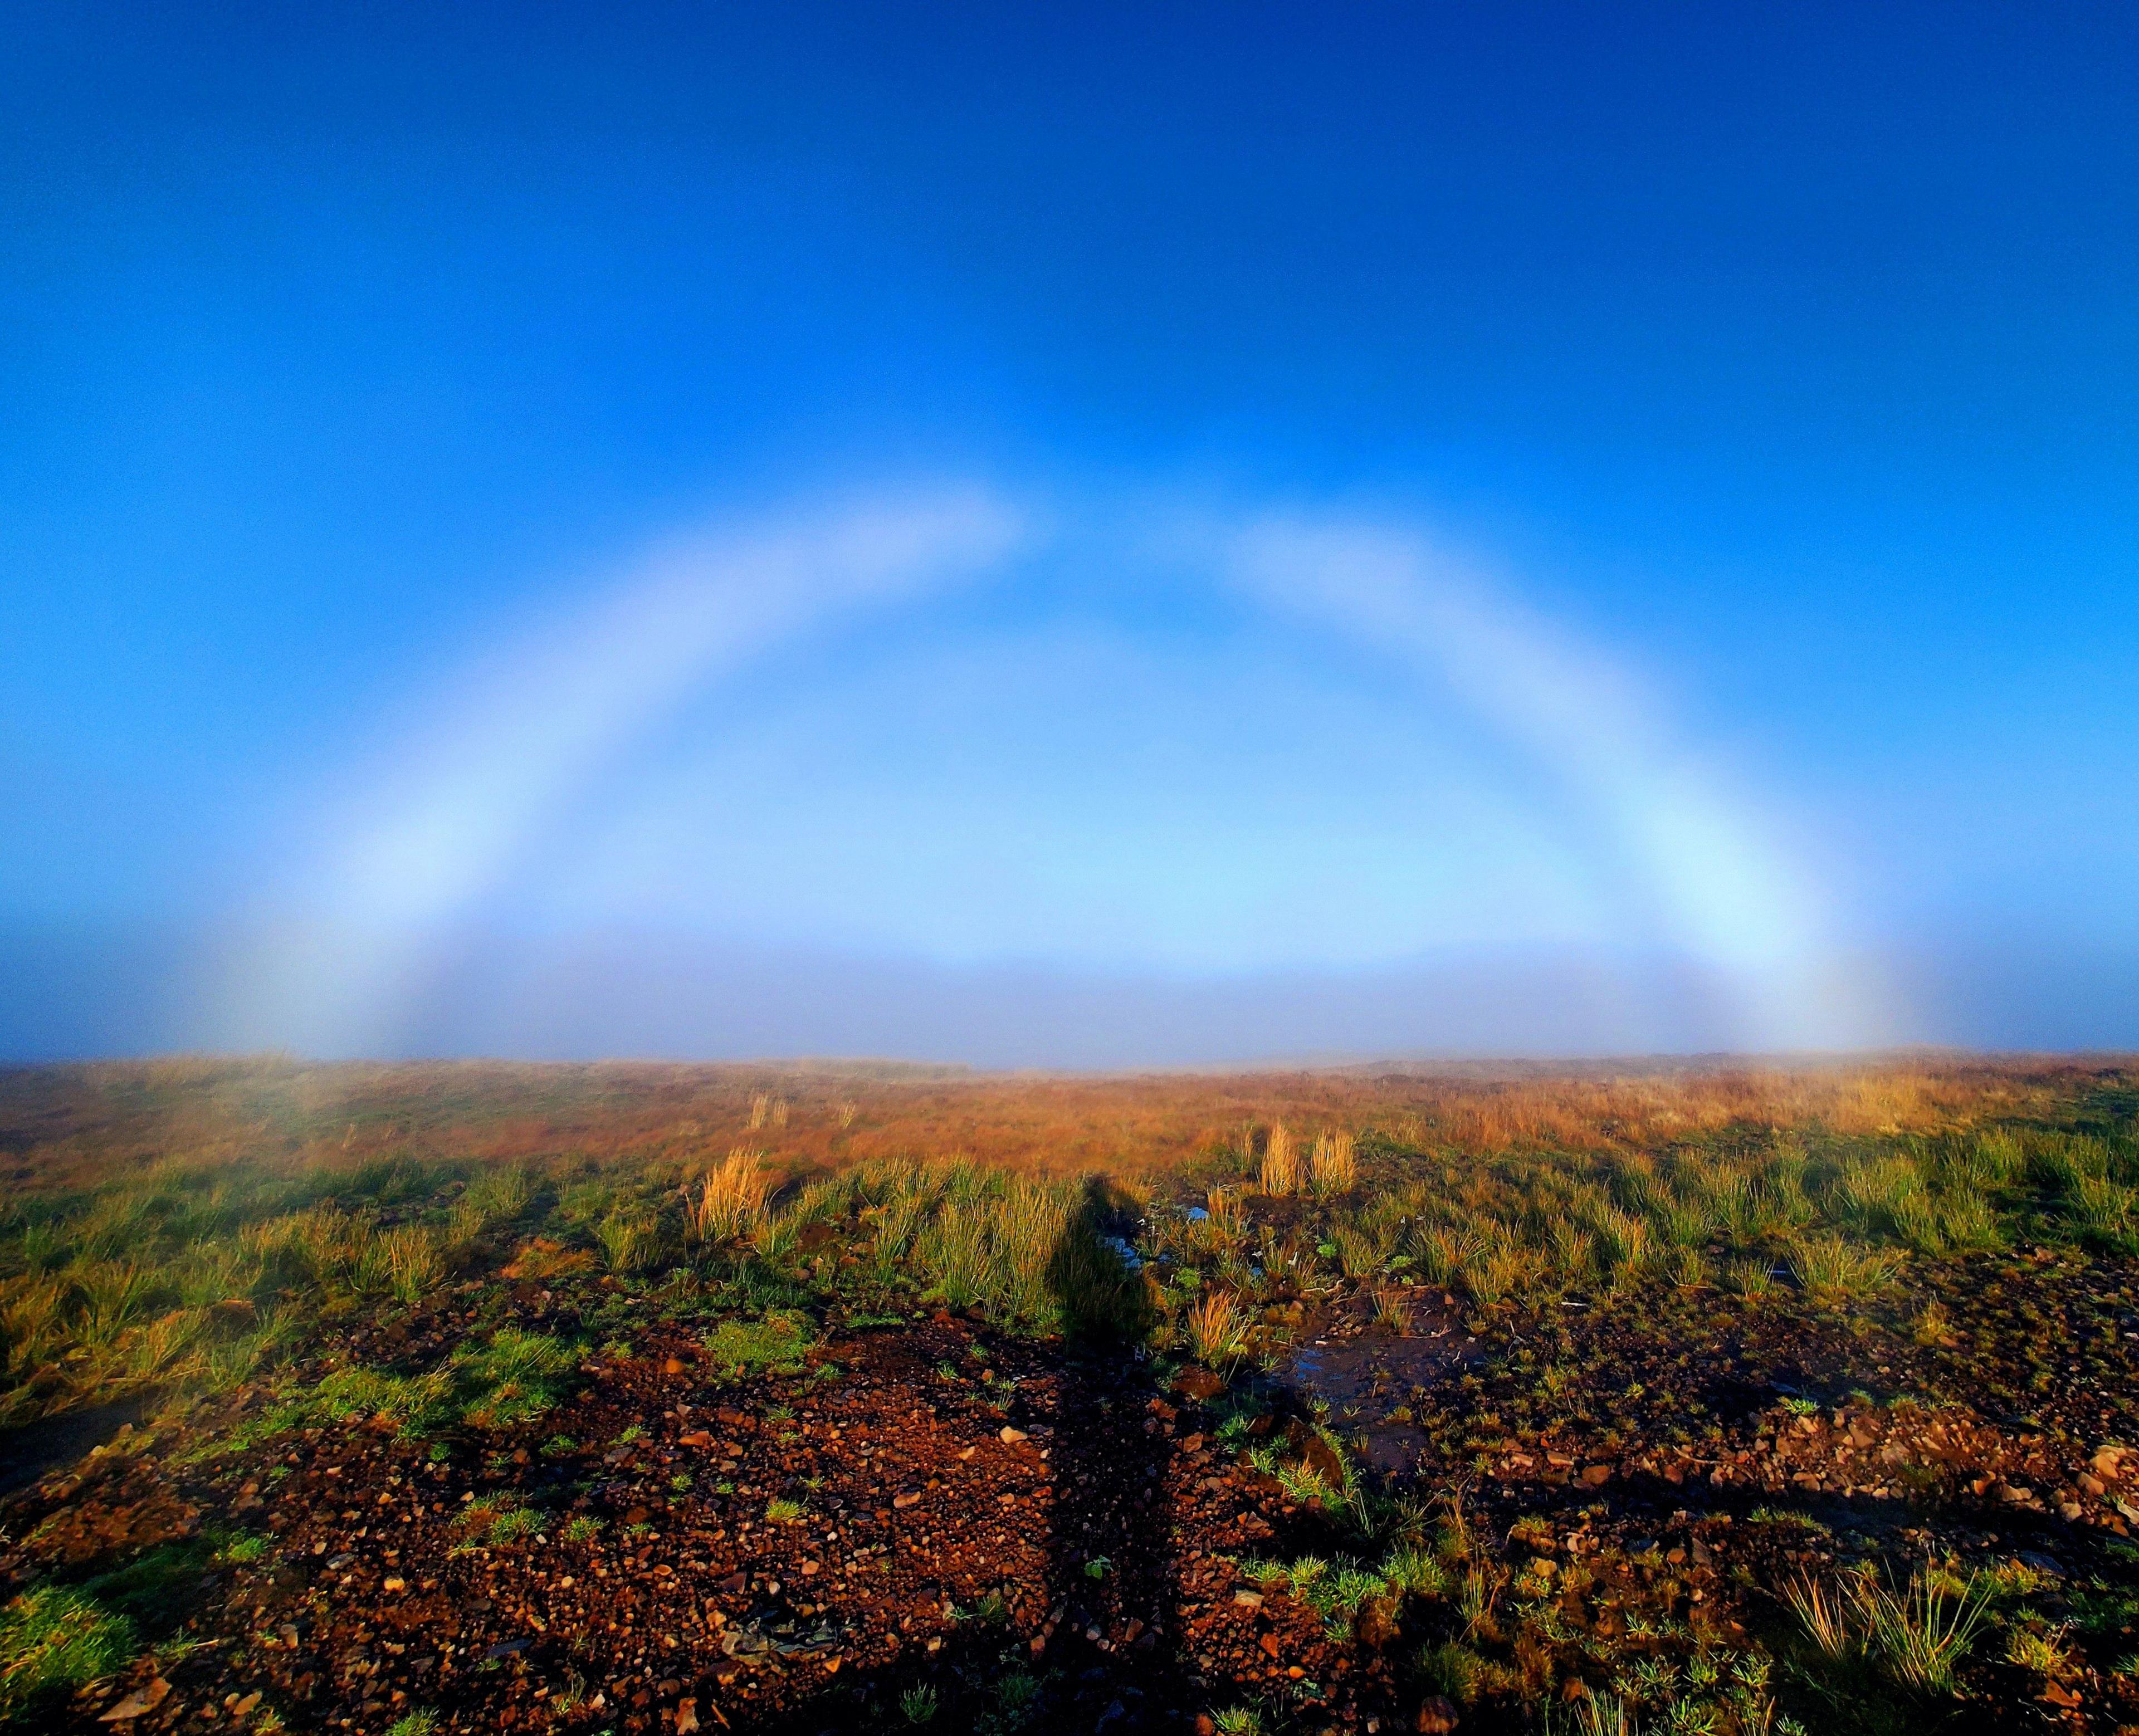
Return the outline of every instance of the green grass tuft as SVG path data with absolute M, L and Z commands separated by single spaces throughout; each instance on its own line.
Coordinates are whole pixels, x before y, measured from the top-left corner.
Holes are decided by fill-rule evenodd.
M 0 1613 L 0 1721 L 17 1722 L 49 1700 L 116 1672 L 134 1657 L 136 1642 L 133 1624 L 102 1609 L 95 1602 L 76 1590 L 42 1585 L 14 1598 Z

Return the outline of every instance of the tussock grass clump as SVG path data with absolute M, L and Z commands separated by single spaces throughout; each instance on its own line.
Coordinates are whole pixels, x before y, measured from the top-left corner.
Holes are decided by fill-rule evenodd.
M 2084 1239 L 2110 1251 L 2122 1253 L 2139 1250 L 2139 1195 L 2103 1176 L 2083 1175 L 2070 1186 L 2063 1202 L 2063 1212 Z
M 763 1167 L 761 1154 L 739 1147 L 731 1149 L 722 1163 L 701 1178 L 695 1193 L 688 1184 L 682 1189 L 688 1232 L 693 1243 L 715 1244 L 746 1235 L 764 1216 L 774 1181 Z
M 1466 1229 L 1445 1225 L 1418 1228 L 1412 1240 L 1412 1251 L 1421 1269 L 1435 1283 L 1452 1288 L 1461 1284 L 1462 1274 L 1475 1256 L 1483 1252 L 1482 1240 L 1474 1232 Z
M 1792 1246 L 1790 1266 L 1800 1285 L 1814 1297 L 1836 1299 L 1869 1295 L 1891 1284 L 1898 1273 L 1901 1261 L 1892 1253 L 1859 1247 L 1836 1237 L 1802 1239 Z
M 876 1275 L 888 1283 L 906 1270 L 921 1283 L 923 1297 L 954 1308 L 978 1308 L 991 1320 L 1018 1331 L 1136 1333 L 1148 1323 L 1143 1284 L 1132 1274 L 1112 1226 L 1127 1215 L 1126 1208 L 1099 1182 L 1039 1181 L 961 1161 L 936 1164 L 875 1163 L 859 1166 L 844 1179 L 856 1215 L 869 1231 Z
M 1202 1364 L 1222 1373 L 1236 1365 L 1247 1353 L 1250 1318 L 1231 1293 L 1215 1289 L 1204 1293 L 1187 1310 L 1182 1326 L 1190 1352 Z
M 1335 1225 L 1329 1234 L 1332 1244 L 1335 1246 L 1339 1269 L 1347 1277 L 1367 1279 L 1378 1274 L 1394 1252 L 1395 1239 L 1392 1231 L 1385 1226 L 1352 1223 Z
M 1490 1308 L 1529 1288 L 1539 1272 L 1539 1261 L 1533 1252 L 1505 1236 L 1477 1245 L 1465 1260 L 1458 1274 L 1463 1290 L 1480 1306 Z
M 413 1225 L 388 1232 L 379 1242 L 389 1291 L 398 1300 L 409 1303 L 420 1300 L 435 1287 L 443 1276 L 444 1258 L 435 1235 L 425 1226 Z
M 1647 1220 L 1609 1205 L 1598 1209 L 1590 1223 L 1598 1241 L 1607 1282 L 1616 1284 L 1637 1278 L 1647 1269 L 1654 1258 L 1654 1240 Z
M 1303 1176 L 1303 1167 L 1300 1151 L 1289 1129 L 1280 1122 L 1272 1125 L 1266 1137 L 1260 1171 L 1260 1185 L 1264 1194 L 1280 1198 L 1299 1193 Z
M 595 1226 L 595 1233 L 604 1250 L 610 1270 L 619 1274 L 637 1274 L 655 1270 L 663 1263 L 668 1237 L 657 1215 L 642 1206 L 629 1205 L 603 1215 Z
M 1932 1569 L 1917 1569 L 1899 1590 L 1867 1571 L 1829 1582 L 1804 1577 L 1782 1587 L 1783 1602 L 1796 1617 L 1806 1642 L 1807 1660 L 1799 1671 L 1835 1698 L 1847 1698 L 1866 1674 L 1878 1674 L 1907 1692 L 1930 1697 L 1951 1696 L 1956 1690 L 1958 1669 L 1990 1615 L 1989 1602 L 1974 1576 L 1962 1581 Z
M 1354 1136 L 1347 1132 L 1324 1132 L 1318 1134 L 1310 1153 L 1309 1181 L 1312 1191 L 1318 1197 L 1325 1198 L 1350 1191 L 1357 1186 L 1358 1169 Z
M 1237 1252 L 1245 1242 L 1246 1220 L 1238 1196 L 1231 1191 L 1215 1187 L 1208 1191 L 1206 1196 L 1207 1215 L 1202 1227 L 1208 1249 L 1216 1255 Z
M 1972 1579 L 1955 1583 L 1943 1575 L 1918 1571 L 1899 1592 L 1886 1583 L 1865 1577 L 1860 1601 L 1872 1645 L 1895 1676 L 1908 1687 L 1928 1694 L 1950 1694 L 1955 1690 L 1957 1670 L 1989 1612 Z

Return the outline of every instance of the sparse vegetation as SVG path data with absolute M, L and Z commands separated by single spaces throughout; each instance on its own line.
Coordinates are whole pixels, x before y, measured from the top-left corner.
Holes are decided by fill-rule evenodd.
M 726 1320 L 715 1328 L 705 1341 L 706 1360 L 720 1377 L 732 1380 L 766 1370 L 793 1374 L 800 1372 L 816 1337 L 807 1316 L 795 1311 L 771 1310 L 757 1320 Z
M 2139 1560 L 2117 1553 L 2139 1461 L 2127 1333 L 2139 1310 L 2131 1235 L 2137 1098 L 2122 1073 L 1965 1067 L 1524 1080 L 1330 1075 L 1256 1082 L 1260 1114 L 1243 1126 L 1236 1082 L 1005 1083 L 616 1069 L 560 1072 L 540 1122 L 492 1108 L 550 1075 L 350 1069 L 316 1110 L 301 1067 L 208 1063 L 22 1075 L 42 1100 L 0 1239 L 6 1415 L 20 1422 L 132 1394 L 147 1405 L 99 1496 L 44 1495 L 8 1554 L 0 1694 L 104 1712 L 152 1680 L 233 1667 L 190 1636 L 229 1600 L 232 1660 L 359 1644 L 441 1728 L 521 1676 L 508 1631 L 463 1675 L 417 1680 L 394 1651 L 253 1613 L 302 1567 L 359 1622 L 433 1595 L 450 1574 L 501 1576 L 528 1610 L 571 1584 L 597 1602 L 732 1578 L 721 1704 L 732 1719 L 756 1655 L 801 1656 L 794 1680 L 863 1694 L 869 1718 L 996 1732 L 1050 1727 L 1094 1669 L 1164 1698 L 1200 1647 L 1215 1725 L 1319 1729 L 1341 1697 L 1379 1694 L 1355 1660 L 1389 1660 L 1386 1729 L 1442 1694 L 1480 1731 L 1907 1729 L 1958 1699 L 2139 1709 L 2128 1675 Z M 854 1600 L 890 1596 L 910 1624 L 882 1642 L 918 1669 L 929 1637 L 1001 1650 L 985 1689 L 952 1669 L 830 1670 Z M 169 1478 L 208 1517 L 199 1532 L 113 1543 L 73 1512 L 135 1511 Z M 550 1694 L 578 1716 L 630 1704 L 615 1676 Z M 263 1729 L 309 1703 L 272 1693 L 243 1715 Z M 915 1405 L 887 1440 L 869 1406 Z M 1907 1538 L 1844 1516 L 1908 1513 Z M 1170 1525 L 1202 1553 L 1166 1557 Z

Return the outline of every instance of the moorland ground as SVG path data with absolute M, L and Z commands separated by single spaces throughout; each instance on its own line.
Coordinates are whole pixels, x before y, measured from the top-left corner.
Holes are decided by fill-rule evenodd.
M 1 1075 L 0 1717 L 24 1729 L 634 1732 L 918 1730 L 1804 1732 L 2131 1727 L 2139 1695 L 2139 1071 L 2127 1064 L 1917 1060 L 1851 1066 L 1363 1069 L 1113 1078 L 1003 1078 L 893 1067 L 316 1067 L 272 1059 L 28 1069 Z

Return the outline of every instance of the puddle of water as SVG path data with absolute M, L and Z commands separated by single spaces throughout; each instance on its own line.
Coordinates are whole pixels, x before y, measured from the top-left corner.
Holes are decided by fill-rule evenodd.
M 139 1398 L 63 1414 L 28 1425 L 0 1438 L 0 1494 L 10 1494 L 37 1480 L 49 1472 L 72 1464 L 94 1447 L 109 1442 L 125 1425 L 140 1423 L 145 1413 L 145 1403 Z
M 1427 1436 L 1417 1425 L 1391 1416 L 1393 1411 L 1412 1404 L 1414 1388 L 1431 1388 L 1453 1377 L 1481 1354 L 1476 1342 L 1452 1315 L 1422 1313 L 1409 1332 L 1399 1336 L 1373 1329 L 1347 1337 L 1308 1337 L 1290 1352 L 1275 1372 L 1278 1381 L 1304 1398 L 1319 1399 L 1329 1405 L 1330 1423 L 1348 1440 L 1363 1434 L 1367 1465 L 1386 1474 L 1413 1468 Z

